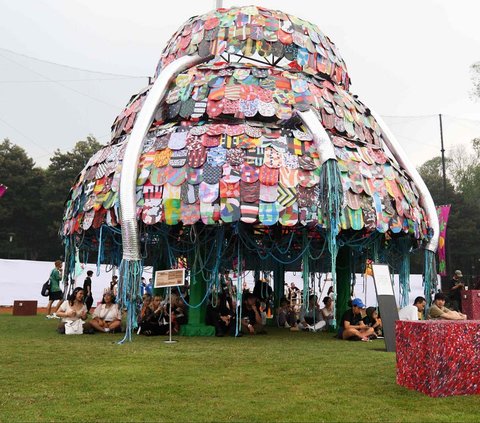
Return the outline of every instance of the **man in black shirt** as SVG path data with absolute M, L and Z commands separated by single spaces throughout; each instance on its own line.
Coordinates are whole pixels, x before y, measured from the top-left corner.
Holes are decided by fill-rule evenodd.
M 352 308 L 346 311 L 342 317 L 338 336 L 345 340 L 355 340 L 368 341 L 370 336 L 374 334 L 374 328 L 366 326 L 362 319 L 362 310 L 365 309 L 365 306 L 360 298 L 355 298 L 352 302 Z
M 84 296 L 84 300 L 87 310 L 88 314 L 89 313 L 93 303 L 92 289 L 92 285 L 91 276 L 93 275 L 93 271 L 89 270 L 88 272 L 87 270 L 87 276 L 85 279 L 83 286 Z
M 450 282 L 450 288 L 448 297 L 449 303 L 449 308 L 456 311 L 459 311 L 461 307 L 461 291 L 464 287 L 463 280 L 462 282 L 463 275 L 460 270 L 456 270 L 452 279 Z
M 251 335 L 258 334 L 267 334 L 262 324 L 262 320 L 257 302 L 257 298 L 252 294 L 247 294 L 244 299 L 242 310 L 242 322 L 241 320 L 242 329 L 246 331 L 246 333 Z

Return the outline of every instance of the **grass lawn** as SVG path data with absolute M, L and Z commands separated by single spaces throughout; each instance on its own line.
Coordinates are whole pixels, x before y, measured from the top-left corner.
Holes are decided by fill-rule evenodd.
M 120 346 L 115 343 L 122 335 L 103 334 L 76 336 L 62 336 L 55 333 L 56 321 L 48 321 L 41 315 L 33 317 L 16 317 L 0 314 L 0 421 L 176 421 L 276 421 L 350 421 L 359 422 L 382 421 L 480 421 L 480 396 L 433 399 L 395 384 L 395 354 L 383 352 L 384 342 L 379 340 L 368 343 L 337 341 L 328 334 L 294 333 L 273 328 L 266 336 L 235 338 L 180 338 L 177 344 L 167 345 L 162 342 L 166 337 L 147 338 L 135 336 L 134 342 Z

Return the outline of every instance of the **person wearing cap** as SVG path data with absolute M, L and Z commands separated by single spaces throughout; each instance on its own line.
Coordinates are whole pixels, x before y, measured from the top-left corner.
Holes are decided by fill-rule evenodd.
M 445 307 L 446 295 L 440 292 L 435 294 L 434 301 L 428 312 L 428 320 L 466 320 L 467 316 L 459 312 L 449 309 Z
M 464 287 L 464 284 L 462 280 L 463 276 L 462 272 L 460 270 L 456 270 L 452 279 L 450 283 L 450 287 L 448 299 L 450 308 L 459 312 L 461 304 L 461 291 Z
M 359 298 L 355 298 L 352 302 L 352 308 L 346 311 L 342 317 L 339 332 L 339 338 L 346 340 L 353 340 L 370 341 L 370 336 L 374 335 L 374 329 L 364 324 L 362 313 L 365 308 L 363 301 Z
M 408 305 L 403 308 L 399 311 L 399 320 L 416 321 L 423 320 L 423 313 L 425 309 L 426 301 L 424 297 L 419 296 L 415 298 L 413 305 Z

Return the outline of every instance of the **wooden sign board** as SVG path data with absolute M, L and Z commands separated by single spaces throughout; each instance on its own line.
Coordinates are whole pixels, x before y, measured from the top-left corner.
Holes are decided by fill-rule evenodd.
M 185 269 L 173 269 L 171 270 L 163 270 L 155 272 L 155 276 L 154 287 L 157 288 L 161 288 L 177 286 L 183 286 L 185 283 Z
M 374 280 L 379 308 L 381 316 L 386 349 L 389 352 L 396 352 L 395 321 L 399 319 L 397 306 L 388 265 L 382 264 L 373 264 L 372 267 Z

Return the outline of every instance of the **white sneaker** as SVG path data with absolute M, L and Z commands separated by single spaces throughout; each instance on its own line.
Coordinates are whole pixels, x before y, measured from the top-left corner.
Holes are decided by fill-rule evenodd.
M 51 318 L 56 319 L 60 319 L 60 317 L 55 314 L 57 313 L 53 313 L 51 316 Z
M 104 328 L 104 332 L 106 333 L 110 332 L 110 329 L 108 328 Z
M 52 319 L 52 315 L 50 314 L 49 314 L 44 317 L 47 319 Z

